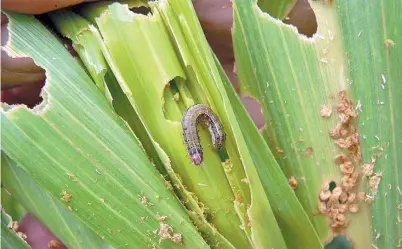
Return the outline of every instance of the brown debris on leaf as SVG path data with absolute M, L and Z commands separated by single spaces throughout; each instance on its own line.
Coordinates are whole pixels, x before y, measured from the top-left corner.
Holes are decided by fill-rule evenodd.
M 362 172 L 363 176 L 370 177 L 373 173 L 373 171 L 374 165 L 369 163 L 366 163 L 362 165 Z
M 319 195 L 319 200 L 322 202 L 326 202 L 330 198 L 332 194 L 330 190 L 329 189 L 329 185 L 328 183 L 326 184 L 322 187 L 320 192 Z
M 353 125 L 353 121 L 356 119 L 358 114 L 356 110 L 362 111 L 360 100 L 354 109 L 351 99 L 347 95 L 345 89 L 339 92 L 340 102 L 336 105 L 335 109 L 338 113 L 339 122 L 330 132 L 329 136 L 335 140 L 335 144 L 343 151 L 335 157 L 335 161 L 339 166 L 342 177 L 340 183 L 330 191 L 329 182 L 323 185 L 318 195 L 319 202 L 318 205 L 320 212 L 326 214 L 330 219 L 331 226 L 333 230 L 338 231 L 346 227 L 348 223 L 345 213 L 349 212 L 353 213 L 358 212 L 359 208 L 357 201 L 363 201 L 367 203 L 373 202 L 378 190 L 378 186 L 381 180 L 382 173 L 374 173 L 374 166 L 377 158 L 381 155 L 383 148 L 379 145 L 372 148 L 380 150 L 380 154 L 373 155 L 369 163 L 363 163 L 360 142 L 360 137 L 355 126 Z M 354 192 L 359 181 L 359 174 L 355 169 L 361 164 L 361 173 L 363 181 L 368 177 L 369 193 L 361 192 L 356 193 Z
M 384 42 L 387 47 L 391 47 L 395 45 L 394 41 L 390 39 L 385 39 Z
M 351 161 L 347 161 L 342 164 L 340 164 L 340 168 L 341 172 L 345 175 L 351 175 L 354 171 L 354 167 Z
M 372 203 L 378 191 L 378 186 L 380 182 L 382 177 L 382 173 L 374 173 L 374 168 L 377 158 L 381 155 L 379 154 L 375 154 L 371 159 L 369 163 L 364 163 L 362 166 L 362 178 L 363 180 L 368 178 L 368 181 L 369 193 L 365 195 L 363 200 L 368 203 Z
M 138 195 L 138 197 L 141 203 L 148 207 L 150 207 L 154 205 L 153 203 L 149 202 L 147 197 L 143 195 Z
M 157 212 L 156 217 L 159 221 L 165 221 L 168 217 L 165 215 L 161 215 L 158 213 Z
M 319 194 L 319 199 L 318 208 L 320 212 L 326 214 L 330 220 L 330 225 L 333 230 L 338 231 L 347 227 L 349 221 L 344 214 L 347 212 L 358 212 L 358 206 L 355 202 L 356 198 L 356 194 L 349 191 L 345 191 L 342 185 L 336 187 L 331 191 L 329 188 L 329 182 L 323 185 Z
M 338 115 L 339 121 L 334 129 L 332 129 L 329 136 L 337 140 L 335 142 L 341 149 L 345 149 L 352 154 L 355 162 L 360 163 L 361 159 L 360 137 L 357 131 L 357 129 L 352 123 L 354 119 L 356 119 L 358 114 L 355 109 L 351 100 L 347 95 L 345 89 L 339 92 L 340 103 L 337 104 L 335 109 L 340 114 Z M 345 153 L 341 153 L 336 161 L 341 163 L 345 161 L 347 157 Z
M 27 236 L 25 233 L 21 232 L 17 232 L 17 235 L 26 242 Z
M 19 228 L 19 223 L 17 221 L 13 221 L 11 220 L 8 225 L 8 228 L 14 231 L 15 232 L 17 232 Z
M 57 248 L 61 246 L 61 245 L 57 240 L 53 239 L 49 241 L 48 244 L 48 248 Z
M 183 239 L 182 234 L 178 233 L 174 233 L 171 239 L 173 242 L 178 244 L 182 243 Z
M 357 172 L 353 172 L 352 174 L 348 174 L 343 176 L 341 182 L 342 187 L 345 191 L 350 192 L 357 186 L 358 180 L 358 176 L 359 176 Z
M 355 110 L 354 109 L 353 104 L 350 98 L 349 99 L 346 93 L 346 90 L 341 90 L 338 94 L 338 95 L 340 98 L 340 103 L 336 105 L 336 111 L 340 113 L 344 113 L 351 117 L 356 118 L 357 116 L 357 114 Z
M 320 114 L 322 117 L 329 118 L 331 116 L 332 112 L 332 106 L 329 104 L 325 104 L 327 105 L 323 105 L 321 109 Z
M 158 214 L 156 216 L 157 218 L 160 222 L 159 230 L 158 234 L 160 235 L 161 239 L 167 239 L 172 241 L 175 243 L 179 244 L 183 243 L 183 238 L 182 234 L 178 233 L 174 233 L 174 229 L 167 223 L 166 222 L 167 216 Z
M 19 227 L 19 223 L 16 221 L 11 220 L 11 215 L 10 217 L 10 221 L 7 225 L 7 228 L 11 230 L 16 233 L 19 237 L 27 243 L 26 241 L 27 237 L 25 233 L 21 232 L 18 231 Z M 5 214 L 3 215 L 7 215 L 7 216 L 9 215 Z M 4 210 L 3 208 L 2 211 Z
M 173 235 L 173 228 L 169 225 L 165 223 L 160 223 L 159 231 L 159 235 L 163 238 L 166 239 L 171 239 Z
M 313 152 L 313 148 L 311 147 L 307 147 L 306 150 L 301 154 L 304 156 L 311 156 Z
M 72 195 L 66 191 L 64 189 L 61 193 L 62 197 L 61 199 L 65 202 L 66 202 L 66 203 L 71 201 L 72 197 Z
M 360 138 L 356 128 L 353 124 L 353 120 L 355 120 L 358 114 L 355 109 L 351 100 L 347 95 L 345 90 L 341 90 L 338 95 L 340 100 L 335 109 L 338 113 L 338 118 L 339 120 L 335 128 L 332 129 L 329 134 L 331 138 L 335 139 L 335 144 L 344 151 L 335 156 L 335 161 L 339 166 L 342 177 L 340 183 L 331 182 L 331 184 L 336 186 L 330 189 L 330 182 L 324 184 L 321 189 L 318 196 L 319 201 L 318 206 L 319 212 L 326 214 L 330 221 L 330 225 L 333 230 L 337 232 L 347 227 L 349 221 L 345 215 L 348 212 L 356 213 L 359 209 L 356 196 L 354 190 L 358 183 L 359 174 L 355 170 L 356 167 L 361 160 Z
M 378 190 L 378 186 L 381 180 L 382 175 L 381 173 L 377 173 L 373 175 L 375 176 L 370 177 L 369 181 L 369 185 L 371 193 L 371 196 L 374 198 L 376 195 Z
M 342 164 L 348 161 L 349 161 L 349 159 L 347 155 L 343 153 L 341 153 L 335 156 L 335 162 L 339 164 Z
M 335 128 L 332 129 L 329 136 L 336 139 L 336 144 L 342 149 L 346 149 L 353 154 L 355 161 L 361 161 L 360 141 L 359 143 L 360 138 L 358 132 L 357 134 L 356 127 L 351 122 L 357 117 L 357 113 L 354 107 L 352 102 L 346 95 L 346 91 L 340 91 L 339 94 L 340 99 L 340 103 L 336 105 L 336 110 L 339 114 L 339 121 Z
M 346 95 L 346 91 L 341 91 L 339 94 L 341 101 L 336 107 L 336 111 L 340 112 L 339 116 L 340 120 L 336 128 L 331 131 L 331 137 L 336 138 L 336 143 L 341 149 L 345 149 L 353 155 L 354 164 L 362 164 L 362 157 L 360 143 L 360 138 L 356 128 L 351 122 L 357 117 L 356 109 L 361 109 L 361 105 L 359 100 L 358 106 L 354 108 L 351 100 Z M 372 202 L 377 192 L 378 185 L 381 179 L 381 175 L 376 173 L 373 177 L 375 161 L 381 154 L 375 154 L 369 163 L 363 163 L 361 170 L 363 179 L 370 176 L 369 180 L 370 194 L 364 194 L 364 202 Z M 357 185 L 358 179 L 358 173 L 353 170 L 353 165 L 346 165 L 344 162 L 341 166 L 341 170 L 344 175 L 342 179 L 342 186 L 346 191 L 350 191 Z M 351 211 L 357 210 L 354 206 Z M 382 152 L 382 147 L 378 146 L 378 147 Z M 385 83 L 384 76 L 383 79 Z M 376 136 L 378 140 L 380 139 Z
M 358 146 L 359 144 L 359 138 L 358 134 L 354 133 L 356 134 L 350 134 L 352 135 L 345 137 L 347 138 L 340 138 L 336 140 L 336 143 L 340 148 L 345 149 L 350 149 L 354 146 Z
M 293 176 L 291 176 L 288 180 L 289 183 L 292 188 L 292 189 L 296 189 L 298 185 L 298 183 L 295 177 Z
M 360 148 L 359 135 L 356 128 L 352 123 L 352 122 L 358 115 L 355 109 L 351 100 L 347 95 L 345 89 L 339 92 L 340 103 L 337 104 L 335 109 L 339 114 L 339 121 L 335 128 L 332 129 L 330 133 L 330 137 L 337 139 L 336 144 L 342 149 L 346 149 L 353 154 L 355 161 L 361 161 L 361 152 Z

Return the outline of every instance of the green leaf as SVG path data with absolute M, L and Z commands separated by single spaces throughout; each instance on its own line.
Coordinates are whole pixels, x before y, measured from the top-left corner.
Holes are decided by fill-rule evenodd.
M 282 236 L 287 240 L 288 246 L 294 244 L 301 247 L 310 248 L 320 248 L 321 244 L 306 215 L 277 165 L 268 148 L 264 143 L 247 113 L 238 100 L 232 87 L 220 66 L 212 55 L 209 47 L 205 42 L 205 38 L 202 33 L 200 25 L 193 25 L 191 29 L 187 27 L 188 23 L 196 23 L 194 16 L 187 15 L 186 22 L 169 22 L 169 26 L 176 42 L 177 50 L 181 51 L 183 62 L 190 65 L 192 61 L 199 67 L 193 68 L 203 84 L 199 84 L 208 95 L 210 99 L 216 106 L 228 137 L 232 143 L 226 143 L 226 147 L 235 143 L 234 151 L 230 158 L 236 167 L 237 162 L 233 160 L 239 158 L 248 178 L 251 197 L 251 204 L 247 212 L 255 247 L 268 248 L 285 248 Z M 182 13 L 180 6 L 172 4 L 172 8 L 178 16 Z M 188 43 L 187 47 L 179 38 L 182 32 Z M 284 233 L 280 236 L 280 230 L 276 230 L 279 224 L 280 229 L 289 230 L 289 235 Z M 276 216 L 277 224 L 272 224 L 272 211 Z M 293 235 L 300 233 L 300 227 L 307 237 Z M 267 224 L 270 224 L 270 234 L 266 233 Z M 203 60 L 196 60 L 199 58 L 206 58 Z M 275 174 L 270 174 L 271 169 Z
M 238 126 L 237 121 L 234 117 L 223 86 L 223 82 L 227 81 L 226 76 L 221 74 L 221 67 L 215 64 L 216 61 L 206 40 L 194 11 L 188 2 L 178 1 L 169 1 L 170 5 L 163 5 L 166 9 L 160 8 L 163 17 L 168 26 L 172 39 L 184 65 L 189 80 L 187 83 L 194 98 L 202 101 L 197 93 L 203 93 L 207 96 L 207 100 L 211 106 L 215 106 L 223 124 L 227 138 L 225 146 L 230 159 L 229 164 L 225 164 L 226 171 L 226 175 L 236 196 L 235 204 L 241 218 L 245 202 L 246 214 L 242 220 L 246 229 L 250 226 L 250 231 L 246 230 L 247 233 L 251 233 L 252 240 L 255 248 L 286 248 L 278 226 L 274 221 L 273 213 L 266 195 L 261 189 L 261 184 L 253 171 L 254 165 L 247 157 L 247 151 L 242 148 L 243 144 L 239 144 L 236 131 Z M 270 231 L 268 235 L 265 229 L 269 225 Z M 185 16 L 177 20 L 177 16 Z M 266 153 L 263 149 L 259 153 Z M 247 183 L 250 190 L 246 189 Z M 247 115 L 245 111 L 242 112 Z
M 289 185 L 287 180 L 268 147 L 250 118 L 228 79 L 225 79 L 224 86 L 232 108 L 232 115 L 235 115 L 239 126 L 236 130 L 236 136 L 238 139 L 238 143 L 241 149 L 242 158 L 246 161 L 246 165 L 254 163 L 256 169 L 248 168 L 248 175 L 251 180 L 260 179 L 262 184 L 263 190 L 259 189 L 260 195 L 264 193 L 268 198 L 277 221 L 288 248 L 322 248 L 319 238 L 315 230 L 303 208 Z M 264 226 L 261 226 L 259 232 L 264 232 Z M 222 67 L 220 71 L 223 78 L 224 74 Z M 258 215 L 253 216 L 257 219 Z
M 174 183 L 182 186 L 181 181 L 175 182 L 176 173 L 172 170 L 168 160 L 179 156 L 177 151 L 183 151 L 182 156 L 186 154 L 184 146 L 180 143 L 174 144 L 175 139 L 182 140 L 180 129 L 177 134 L 159 133 L 174 122 L 179 121 L 184 110 L 182 100 L 186 106 L 194 102 L 208 101 L 210 106 L 216 105 L 228 136 L 226 147 L 230 160 L 229 164 L 225 163 L 225 174 L 236 197 L 235 210 L 241 218 L 246 232 L 252 238 L 254 246 L 264 248 L 268 247 L 281 248 L 286 247 L 267 198 L 246 145 L 241 137 L 235 116 L 228 100 L 222 80 L 227 83 L 226 76 L 220 74 L 220 66 L 217 66 L 191 6 L 184 2 L 169 1 L 169 4 L 163 2 L 155 6 L 152 18 L 132 14 L 118 4 L 111 5 L 99 18 L 95 18 L 102 34 L 100 37 L 94 29 L 94 35 L 98 35 L 100 44 L 106 44 L 102 48 L 110 66 L 131 101 L 133 108 L 139 115 L 156 141 L 155 147 L 170 148 L 169 157 L 159 150 Z M 270 192 L 276 205 L 275 211 L 283 217 L 281 222 L 285 221 L 283 227 L 296 232 L 298 226 L 291 227 L 297 218 L 297 224 L 305 230 L 304 235 L 309 235 L 293 241 L 306 247 L 317 248 L 321 246 L 312 227 L 289 185 L 271 155 L 267 152 L 268 148 L 263 143 L 261 148 L 253 147 L 256 154 L 267 154 L 276 170 L 277 174 L 264 180 L 267 189 L 274 186 Z M 157 71 L 162 72 L 169 69 L 162 66 L 169 49 L 162 42 L 172 42 L 179 60 L 184 65 L 185 81 L 180 78 L 178 72 L 168 78 L 174 78 L 173 86 L 165 87 L 165 81 L 157 78 L 161 76 L 145 70 L 156 66 L 161 67 Z M 227 233 L 225 226 L 234 230 L 227 222 L 219 224 L 213 221 L 214 225 L 230 241 L 239 244 L 239 238 Z M 163 32 L 156 29 L 156 22 L 160 22 L 158 13 L 161 13 L 164 23 L 168 29 L 171 39 L 161 39 Z M 193 199 L 190 194 L 179 187 L 178 191 L 189 207 L 199 213 L 198 207 L 187 203 Z M 198 183 L 203 182 L 196 179 L 194 184 L 180 174 L 186 187 L 194 185 L 199 188 Z M 292 209 L 283 209 L 284 200 L 294 204 Z M 210 197 L 223 191 L 220 185 L 216 192 L 204 192 Z M 276 186 L 279 186 L 284 195 L 275 197 Z M 90 19 L 94 19 L 90 7 L 84 14 Z M 158 103 L 160 96 L 155 99 L 146 96 L 159 96 L 162 92 L 164 102 Z M 250 120 L 244 125 L 250 129 L 256 129 Z M 222 183 L 218 174 L 211 174 L 217 183 Z M 165 118 L 159 114 L 161 106 L 165 107 Z M 54 15 L 56 22 L 70 23 Z M 211 211 L 210 203 L 205 203 L 207 215 Z M 149 58 L 150 62 L 144 60 L 149 53 L 157 59 Z M 136 75 L 131 68 L 139 68 L 141 73 Z M 208 137 L 202 129 L 201 137 L 208 141 Z M 205 163 L 208 170 L 215 170 L 210 163 Z M 207 240 L 216 235 L 209 232 L 206 236 Z M 240 107 L 239 111 L 248 118 L 246 111 Z M 184 156 L 185 162 L 191 170 L 188 157 Z M 266 224 L 270 224 L 270 234 L 266 233 Z M 256 163 L 266 162 L 266 158 L 257 159 Z M 206 151 L 206 159 L 214 154 Z M 246 170 L 249 181 L 245 181 L 246 176 L 242 170 Z M 175 163 L 171 167 L 178 167 L 182 163 Z M 236 137 L 232 133 L 231 129 L 236 129 Z M 131 58 L 131 54 L 143 55 Z M 150 115 L 153 107 L 156 114 Z M 177 94 L 179 101 L 172 97 Z M 59 29 L 63 34 L 69 32 Z M 170 68 L 175 63 L 169 62 Z M 261 141 L 261 136 L 254 130 Z M 206 226 L 196 221 L 197 225 Z M 148 46 L 153 50 L 147 52 Z M 219 171 L 220 162 L 216 167 Z M 166 124 L 166 118 L 171 121 Z M 178 114 L 177 108 L 182 109 Z M 130 34 L 124 30 L 131 30 Z M 152 38 L 155 34 L 159 38 Z M 293 237 L 293 232 L 288 238 Z M 165 140 L 169 142 L 159 142 Z
M 395 27 L 395 23 L 400 23 L 401 3 L 391 2 L 337 1 L 330 3 L 315 0 L 311 4 L 317 18 L 318 28 L 317 34 L 311 39 L 299 35 L 294 28 L 287 26 L 264 13 L 258 8 L 256 2 L 237 0 L 234 3 L 234 43 L 236 62 L 236 68 L 243 94 L 252 96 L 261 103 L 267 126 L 261 131 L 280 165 L 287 177 L 295 177 L 299 183 L 295 192 L 323 241 L 328 240 L 333 236 L 327 218 L 323 215 L 315 215 L 318 210 L 318 196 L 323 184 L 333 181 L 342 186 L 342 176 L 339 165 L 334 162 L 334 157 L 341 151 L 329 134 L 339 121 L 335 109 L 329 120 L 319 116 L 322 105 L 329 104 L 335 107 L 339 102 L 336 96 L 343 89 L 350 93 L 357 108 L 361 103 L 362 112 L 358 112 L 357 124 L 363 160 L 354 162 L 355 171 L 359 173 L 364 162 L 368 162 L 375 153 L 372 148 L 379 145 L 390 147 L 377 160 L 374 172 L 384 171 L 371 213 L 369 204 L 359 201 L 359 212 L 348 216 L 349 222 L 346 232 L 357 248 L 370 248 L 372 243 L 385 248 L 395 247 L 401 232 L 401 227 L 395 223 L 399 212 L 397 208 L 401 198 L 399 187 L 401 177 L 396 166 L 402 156 L 395 153 L 401 140 L 401 116 L 397 110 L 401 105 L 401 70 L 397 69 L 401 56 L 401 49 L 398 44 L 401 39 L 401 31 Z M 356 193 L 360 191 L 371 192 L 366 186 L 370 179 L 365 179 L 359 186 L 352 190 Z M 394 40 L 395 45 L 387 47 L 384 42 L 388 39 Z M 383 90 L 381 73 L 387 80 Z M 381 236 L 373 243 L 377 233 Z M 377 134 L 380 138 L 381 145 L 376 139 Z M 371 215 L 374 217 L 371 231 Z
M 249 240 L 241 229 L 232 229 L 241 225 L 233 204 L 234 197 L 230 186 L 226 179 L 224 170 L 221 166 L 221 160 L 209 145 L 204 144 L 204 167 L 195 167 L 188 157 L 182 135 L 181 119 L 187 104 L 194 103 L 190 94 L 194 93 L 193 89 L 187 88 L 186 75 L 171 43 L 159 11 L 171 12 L 167 3 L 162 3 L 157 6 L 164 6 L 159 10 L 153 7 L 153 16 L 140 15 L 130 12 L 126 6 L 115 3 L 109 6 L 106 12 L 95 20 L 101 35 L 97 34 L 105 56 L 122 89 L 126 94 L 132 107 L 146 128 L 170 176 L 177 188 L 184 203 L 195 203 L 196 207 L 191 204 L 190 210 L 195 211 L 203 219 L 210 220 L 219 233 L 213 232 L 206 237 L 215 237 L 220 233 L 228 239 L 234 246 L 245 248 L 250 246 Z M 202 130 L 202 141 L 209 141 L 209 136 L 206 130 Z M 177 103 L 173 95 L 177 95 L 185 101 Z M 196 200 L 189 192 L 194 192 Z M 202 96 L 200 91 L 197 96 Z M 179 15 L 175 15 L 174 21 Z
M 10 41 L 3 49 L 13 56 L 30 56 L 39 65 L 47 71 L 47 82 L 42 92 L 44 102 L 32 110 L 24 106 L 3 106 L 1 121 L 2 127 L 2 150 L 54 198 L 63 199 L 65 206 L 69 206 L 77 218 L 113 246 L 118 247 L 135 244 L 141 247 L 150 247 L 154 244 L 162 248 L 209 248 L 198 233 L 175 196 L 165 188 L 163 179 L 150 162 L 125 124 L 116 114 L 85 72 L 61 44 L 33 17 L 8 12 L 9 18 Z M 165 221 L 175 232 L 182 234 L 184 243 L 179 244 L 167 239 L 163 240 L 158 233 L 160 226 Z M 157 215 L 165 215 L 169 218 L 162 222 Z
M 11 194 L 8 190 L 2 186 L 1 191 L 1 204 L 3 209 L 15 220 L 19 220 L 22 218 L 26 211 L 21 205 Z M 2 174 L 3 176 L 3 171 Z
M 13 224 L 10 222 L 13 222 L 10 216 L 7 214 L 2 210 L 1 213 L 1 248 L 6 249 L 25 249 L 31 248 L 26 242 L 23 238 L 22 238 L 14 231 L 10 228 L 9 229 L 9 224 Z
M 401 151 L 402 139 L 402 72 L 401 68 L 402 58 L 402 30 L 398 25 L 402 23 L 402 1 L 378 1 L 368 2 L 361 1 L 337 1 L 336 6 L 343 39 L 344 50 L 347 55 L 347 72 L 352 83 L 350 87 L 355 100 L 361 104 L 361 110 L 358 121 L 364 162 L 369 162 L 375 156 L 374 173 L 365 184 L 374 184 L 377 179 L 381 179 L 378 185 L 369 188 L 368 195 L 373 198 L 372 215 L 372 236 L 373 244 L 380 248 L 396 248 L 401 245 L 402 235 L 402 174 L 401 169 L 402 155 Z
M 83 24 L 81 17 L 70 12 L 58 11 L 51 15 L 51 17 L 62 34 L 69 37 L 73 35 L 74 46 L 82 46 L 79 53 L 84 62 L 88 65 L 96 64 L 107 70 L 106 75 L 104 79 L 112 96 L 114 108 L 127 122 L 136 133 L 142 144 L 160 172 L 166 172 L 156 151 L 158 150 L 164 160 L 169 160 L 160 148 L 158 144 L 153 145 L 154 142 L 150 139 L 148 129 L 144 127 L 143 122 L 141 121 L 123 92 L 117 84 L 117 82 L 108 65 L 105 64 L 103 60 L 98 60 L 98 55 L 91 56 L 91 52 L 94 52 L 94 47 L 98 47 L 100 53 L 101 49 L 99 43 L 91 43 L 91 39 L 86 40 L 82 39 L 84 31 L 86 36 L 90 36 L 94 37 L 99 36 L 98 31 L 87 22 L 86 27 L 83 25 L 77 29 L 77 23 Z M 189 215 L 193 220 L 199 229 L 210 242 L 210 244 L 219 244 L 229 248 L 233 246 L 229 242 L 218 233 L 215 228 L 208 223 L 203 216 L 203 210 L 198 206 L 197 199 L 183 187 L 181 181 L 177 176 L 173 175 L 178 191 L 187 197 L 184 198 L 187 207 L 192 207 L 189 209 L 195 209 L 188 212 Z M 81 12 L 86 14 L 89 19 L 95 19 L 91 16 L 99 12 L 99 5 L 95 4 L 94 10 L 89 6 Z M 99 77 L 99 73 L 92 76 L 95 78 Z M 103 11 L 106 9 L 102 6 Z M 77 38 L 81 39 L 78 42 Z
M 236 62 L 236 68 L 242 89 L 242 93 L 255 97 L 260 103 L 265 116 L 266 124 L 262 132 L 287 177 L 294 176 L 300 184 L 296 190 L 298 197 L 320 236 L 324 238 L 328 236 L 328 230 L 327 219 L 323 216 L 313 216 L 313 211 L 317 211 L 317 198 L 320 186 L 324 183 L 323 176 L 330 180 L 337 177 L 337 169 L 333 161 L 335 146 L 327 135 L 331 124 L 319 116 L 320 105 L 327 103 L 327 95 L 325 90 L 337 93 L 336 85 L 332 84 L 327 86 L 320 82 L 325 82 L 315 69 L 320 63 L 310 40 L 300 38 L 293 28 L 286 26 L 262 13 L 255 4 L 251 6 L 248 2 L 234 1 L 234 42 Z M 314 152 L 312 156 L 303 156 L 303 153 L 311 146 Z M 320 134 L 320 127 L 326 128 Z M 319 103 L 314 106 L 310 103 Z M 331 123 L 335 126 L 335 122 Z
M 2 183 L 15 199 L 19 200 L 27 210 L 43 223 L 47 228 L 69 248 L 102 248 L 106 249 L 111 247 L 103 240 L 79 221 L 68 208 L 64 207 L 60 201 L 55 199 L 20 168 L 5 155 L 2 152 Z
M 98 87 L 111 102 L 117 114 L 123 118 L 136 134 L 147 154 L 162 174 L 166 175 L 165 170 L 144 126 L 136 113 L 132 111 L 131 105 L 124 93 L 118 84 L 117 80 L 110 69 L 103 55 L 101 47 L 94 33 L 95 27 L 85 19 L 71 11 L 63 10 L 48 13 L 57 30 L 64 36 L 72 40 L 75 49 L 86 67 L 92 78 L 96 83 Z M 107 8 L 106 2 L 97 2 L 95 6 L 97 10 Z

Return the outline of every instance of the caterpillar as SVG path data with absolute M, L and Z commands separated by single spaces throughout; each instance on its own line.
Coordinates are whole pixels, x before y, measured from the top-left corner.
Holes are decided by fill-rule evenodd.
M 203 151 L 201 146 L 197 127 L 198 123 L 202 123 L 207 126 L 209 131 L 211 135 L 213 147 L 218 150 L 222 148 L 224 143 L 225 138 L 225 134 L 222 126 L 216 114 L 208 107 L 199 103 L 188 108 L 185 112 L 182 121 L 182 125 L 184 141 L 186 145 L 188 153 L 192 161 L 196 165 L 200 165 L 203 161 Z

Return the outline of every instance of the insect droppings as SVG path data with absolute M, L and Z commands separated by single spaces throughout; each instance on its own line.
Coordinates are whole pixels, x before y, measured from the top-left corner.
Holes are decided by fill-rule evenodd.
M 203 153 L 198 133 L 197 124 L 202 123 L 207 126 L 209 131 L 211 135 L 213 147 L 216 149 L 222 149 L 225 138 L 225 134 L 223 130 L 222 126 L 217 116 L 211 109 L 206 106 L 201 104 L 197 104 L 192 106 L 185 111 L 182 121 L 182 126 L 184 139 L 185 145 L 186 143 L 188 153 L 192 161 L 196 165 L 200 165 L 203 161 Z

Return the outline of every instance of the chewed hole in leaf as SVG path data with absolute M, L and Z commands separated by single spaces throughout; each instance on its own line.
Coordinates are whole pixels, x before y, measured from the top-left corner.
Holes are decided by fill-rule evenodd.
M 181 122 L 182 117 L 186 107 L 183 101 L 183 97 L 181 92 L 180 89 L 183 89 L 182 80 L 180 77 L 176 77 L 176 78 L 172 80 L 167 84 L 166 84 L 164 89 L 163 92 L 163 111 L 165 118 L 165 119 L 173 121 Z
M 316 33 L 317 29 L 317 22 L 315 14 L 308 1 L 309 0 L 296 0 L 293 6 L 292 5 L 290 11 L 288 8 L 287 16 L 283 19 L 283 23 L 291 25 L 297 28 L 299 34 L 302 34 L 308 37 L 312 37 Z M 272 1 L 267 1 L 259 0 L 258 5 L 262 11 L 276 17 L 274 11 L 270 6 L 273 6 Z
M 283 21 L 286 24 L 292 25 L 296 27 L 299 33 L 307 36 L 308 37 L 312 37 L 316 33 L 317 29 L 317 20 L 315 14 L 308 1 L 309 0 L 298 0 L 292 9 L 287 16 Z
M 28 84 L 27 84 L 20 86 L 15 87 L 10 89 L 4 90 L 1 93 L 1 102 L 6 103 L 10 105 L 18 105 L 22 104 L 25 105 L 30 108 L 33 108 L 38 105 L 43 101 L 43 99 L 40 95 L 42 88 L 44 85 L 43 81 L 38 83 Z
M 151 9 L 145 6 L 138 6 L 140 7 L 136 7 L 130 8 L 131 11 L 137 14 L 141 14 L 147 16 L 148 14 L 152 14 L 152 13 Z
M 241 96 L 241 99 L 246 108 L 248 112 L 258 129 L 262 129 L 264 128 L 266 124 L 264 115 L 262 109 L 262 107 L 258 100 L 253 97 L 249 96 L 243 96 L 245 95 Z
M 8 53 L 6 45 L 9 41 L 8 19 L 4 19 L 5 24 L 3 23 L 6 27 L 2 29 L 2 35 L 1 39 L 2 49 L 2 70 L 1 79 L 2 83 L 1 102 L 11 105 L 25 105 L 32 108 L 41 103 L 43 100 L 41 93 L 42 88 L 46 79 L 45 70 L 39 66 L 29 57 L 16 57 Z

